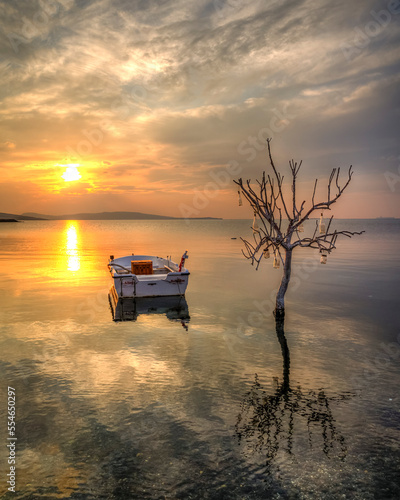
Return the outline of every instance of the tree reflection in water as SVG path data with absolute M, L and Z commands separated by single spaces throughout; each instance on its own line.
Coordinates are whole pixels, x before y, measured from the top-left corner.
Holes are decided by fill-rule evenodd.
M 284 331 L 283 321 L 276 321 L 276 332 L 281 347 L 283 359 L 283 379 L 280 384 L 278 377 L 274 378 L 274 394 L 268 394 L 262 387 L 256 373 L 254 383 L 242 402 L 235 429 L 238 437 L 239 443 L 243 440 L 255 450 L 266 454 L 266 465 L 269 470 L 280 449 L 293 457 L 293 441 L 296 421 L 302 420 L 307 425 L 308 443 L 310 448 L 315 447 L 317 442 L 321 445 L 321 441 L 318 435 L 322 435 L 322 451 L 327 457 L 336 456 L 343 460 L 347 454 L 347 449 L 344 436 L 339 432 L 330 406 L 333 401 L 342 401 L 350 399 L 355 394 L 347 393 L 332 396 L 328 396 L 323 389 L 317 391 L 311 390 L 303 392 L 300 386 L 290 388 L 290 355 Z

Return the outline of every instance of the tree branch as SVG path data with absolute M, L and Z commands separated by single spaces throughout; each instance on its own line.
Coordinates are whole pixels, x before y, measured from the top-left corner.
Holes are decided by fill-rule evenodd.
M 242 238 L 245 247 L 242 253 L 258 270 L 263 254 L 263 250 L 272 248 L 285 266 L 282 249 L 286 251 L 290 251 L 298 247 L 307 247 L 329 252 L 336 248 L 336 241 L 339 236 L 351 237 L 355 235 L 362 235 L 364 231 L 356 232 L 331 230 L 333 215 L 329 218 L 325 234 L 318 235 L 318 220 L 315 221 L 315 227 L 312 236 L 301 238 L 298 229 L 317 210 L 330 210 L 331 205 L 337 202 L 350 183 L 353 174 L 352 166 L 349 167 L 348 176 L 343 186 L 340 185 L 340 168 L 333 168 L 327 182 L 327 201 L 316 202 L 318 179 L 315 179 L 311 200 L 311 207 L 305 210 L 306 200 L 302 201 L 300 209 L 297 208 L 296 201 L 297 177 L 303 162 L 298 163 L 293 160 L 289 161 L 289 165 L 291 173 L 292 207 L 288 207 L 285 201 L 282 187 L 284 178 L 277 170 L 273 161 L 270 142 L 271 138 L 267 141 L 270 164 L 274 175 L 263 173 L 261 180 L 256 181 L 257 190 L 251 184 L 249 179 L 245 183 L 242 178 L 234 181 L 260 221 L 260 228 L 253 235 L 254 243 Z M 284 231 L 282 228 L 284 215 L 288 220 L 288 225 Z M 292 242 L 292 238 L 295 233 L 298 240 Z

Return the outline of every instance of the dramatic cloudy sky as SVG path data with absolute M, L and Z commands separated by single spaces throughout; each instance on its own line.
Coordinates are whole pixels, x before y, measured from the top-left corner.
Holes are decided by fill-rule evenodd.
M 0 0 L 1 31 L 0 212 L 71 213 L 81 211 L 129 210 L 174 215 L 249 217 L 244 208 L 239 208 L 232 179 L 239 176 L 255 179 L 267 164 L 263 140 L 270 135 L 277 164 L 286 172 L 289 158 L 303 159 L 301 191 L 310 192 L 315 175 L 325 180 L 333 167 L 354 165 L 354 179 L 335 213 L 342 217 L 400 216 L 399 82 L 400 78 L 400 0 L 383 1 L 355 0 L 107 0 Z M 81 178 L 65 175 L 67 168 Z

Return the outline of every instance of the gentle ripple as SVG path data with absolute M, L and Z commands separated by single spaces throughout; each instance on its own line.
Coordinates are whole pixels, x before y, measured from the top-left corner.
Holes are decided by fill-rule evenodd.
M 398 396 L 400 347 L 398 333 L 399 221 L 337 221 L 337 229 L 367 230 L 366 235 L 343 241 L 322 267 L 315 252 L 305 250 L 294 255 L 293 281 L 288 292 L 285 331 L 277 330 L 272 315 L 273 299 L 280 275 L 267 260 L 257 273 L 242 256 L 239 236 L 249 235 L 250 221 L 201 221 L 46 221 L 0 226 L 0 277 L 2 295 L 0 364 L 3 383 L 17 390 L 17 492 L 9 498 L 28 499 L 298 499 L 368 499 L 400 497 L 399 465 L 400 400 Z M 185 322 L 165 314 L 140 313 L 136 321 L 113 322 L 107 295 L 110 284 L 106 266 L 108 255 L 149 254 L 178 257 L 188 248 L 190 277 L 186 299 L 190 320 Z M 0 472 L 5 479 L 7 458 L 2 446 Z M 0 405 L 0 420 L 5 422 L 4 405 Z M 1 482 L 0 494 L 6 494 L 5 481 Z

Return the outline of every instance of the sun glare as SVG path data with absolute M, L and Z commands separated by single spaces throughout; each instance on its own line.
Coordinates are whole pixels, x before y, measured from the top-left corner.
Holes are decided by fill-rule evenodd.
M 65 182 L 78 181 L 81 177 L 81 176 L 77 167 L 81 166 L 78 164 L 67 164 L 65 165 L 58 165 L 61 166 L 66 167 L 66 169 L 62 176 Z

